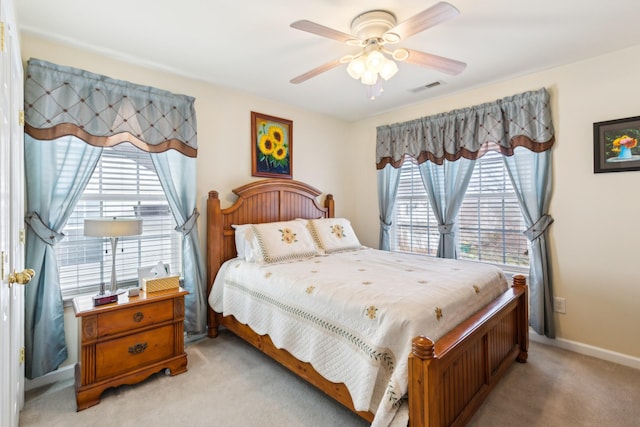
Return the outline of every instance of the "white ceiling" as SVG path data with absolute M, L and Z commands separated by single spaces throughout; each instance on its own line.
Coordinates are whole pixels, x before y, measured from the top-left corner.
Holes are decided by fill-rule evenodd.
M 436 1 L 410 0 L 180 0 L 112 0 L 99 2 L 83 0 L 15 0 L 18 27 L 23 31 L 131 62 L 165 70 L 348 120 L 356 120 L 436 97 L 572 62 L 640 44 L 640 0 L 449 0 L 460 12 L 459 16 L 407 39 L 397 45 L 467 62 L 466 70 L 454 77 L 405 63 L 399 64 L 399 73 L 384 84 L 385 93 L 374 101 L 368 99 L 363 85 L 349 77 L 344 65 L 297 85 L 291 84 L 289 80 L 320 65 L 357 50 L 339 42 L 290 28 L 291 22 L 306 19 L 346 33 L 350 33 L 350 23 L 356 15 L 373 8 L 392 11 L 400 22 L 433 5 Z M 416 92 L 412 90 L 436 81 L 443 82 L 440 87 Z

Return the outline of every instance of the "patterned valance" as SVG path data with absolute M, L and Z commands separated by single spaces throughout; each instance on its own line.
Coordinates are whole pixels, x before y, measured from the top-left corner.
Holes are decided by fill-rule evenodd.
M 496 148 L 505 155 L 512 155 L 515 147 L 523 146 L 535 152 L 540 152 L 550 149 L 554 141 L 554 131 L 549 103 L 549 95 L 544 88 L 537 91 L 526 92 L 481 105 L 417 119 L 407 122 L 377 127 L 376 164 L 378 170 L 389 164 L 396 168 L 401 166 L 405 155 L 413 157 L 420 163 L 428 160 L 441 165 L 444 160 L 454 161 L 461 157 L 477 159 L 489 148 Z
M 196 157 L 197 147 L 196 116 L 194 106 L 194 98 L 111 78 L 70 67 L 66 67 L 36 59 L 29 59 L 25 87 L 25 131 L 34 138 L 41 140 L 51 140 L 62 136 L 73 135 L 92 145 L 105 147 L 128 141 L 145 151 L 158 152 L 174 149 L 190 157 Z

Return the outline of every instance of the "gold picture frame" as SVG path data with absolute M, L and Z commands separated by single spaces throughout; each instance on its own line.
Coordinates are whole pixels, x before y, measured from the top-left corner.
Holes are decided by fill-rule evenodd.
M 283 178 L 291 179 L 293 175 L 293 156 L 292 152 L 293 144 L 293 122 L 290 120 L 251 111 L 251 142 L 252 164 L 252 176 L 260 177 Z

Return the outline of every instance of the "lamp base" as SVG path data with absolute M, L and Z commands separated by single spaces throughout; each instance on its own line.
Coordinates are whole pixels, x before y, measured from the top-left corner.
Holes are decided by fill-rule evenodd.
M 93 297 L 93 300 L 94 306 L 98 306 L 112 303 L 118 301 L 118 294 L 116 293 L 104 293 L 106 294 L 97 295 Z

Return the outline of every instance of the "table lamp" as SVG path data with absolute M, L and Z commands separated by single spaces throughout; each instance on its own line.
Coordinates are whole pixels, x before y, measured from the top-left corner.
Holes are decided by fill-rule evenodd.
M 104 282 L 101 282 L 99 294 L 94 297 L 94 305 L 100 305 L 118 301 L 117 291 L 116 270 L 116 248 L 119 237 L 126 236 L 138 235 L 142 234 L 142 219 L 138 218 L 119 218 L 113 217 L 111 218 L 88 218 L 84 220 L 84 235 L 90 237 L 108 237 L 111 239 L 112 255 L 112 261 L 111 282 L 109 290 L 105 290 Z

